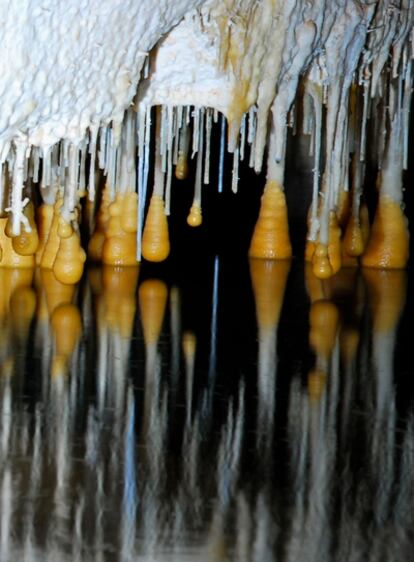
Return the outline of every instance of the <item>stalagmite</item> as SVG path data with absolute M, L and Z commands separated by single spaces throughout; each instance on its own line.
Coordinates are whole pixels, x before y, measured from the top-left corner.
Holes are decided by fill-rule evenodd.
M 136 231 L 137 199 L 135 193 L 124 194 L 118 193 L 113 202 L 108 205 L 108 220 L 105 233 L 105 238 L 102 249 L 102 262 L 107 265 L 130 266 L 136 265 Z M 135 218 L 131 221 L 131 214 Z
M 256 224 L 251 243 L 249 253 L 250 257 L 254 258 L 277 259 L 283 259 L 290 258 L 292 253 L 289 235 L 287 215 L 287 207 L 284 193 L 279 184 L 275 180 L 267 181 L 261 201 L 261 207 L 258 220 Z
M 160 115 L 160 111 L 157 112 L 157 132 L 156 155 L 154 178 L 154 189 L 150 201 L 142 237 L 142 254 L 145 259 L 156 262 L 164 260 L 169 256 L 170 248 L 168 225 L 164 204 L 164 174 L 162 170 L 160 128 L 161 130 Z
M 62 283 L 71 284 L 76 284 L 81 278 L 83 271 L 84 263 L 86 259 L 86 255 L 80 244 L 80 238 L 78 233 L 72 224 L 67 223 L 62 216 L 59 220 L 58 230 L 57 233 L 60 239 L 59 248 L 57 252 L 55 260 L 53 264 L 53 272 L 57 280 Z

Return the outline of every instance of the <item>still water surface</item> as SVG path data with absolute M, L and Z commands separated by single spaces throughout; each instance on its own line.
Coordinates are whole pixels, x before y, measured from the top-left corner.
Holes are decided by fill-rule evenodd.
M 236 561 L 409 561 L 414 545 L 414 391 L 410 336 L 414 320 L 407 273 L 345 270 L 329 282 L 319 283 L 302 264 L 212 260 L 184 271 L 144 269 L 91 269 L 76 289 L 61 286 L 46 274 L 0 270 L 0 361 L 0 562 L 33 561 Z

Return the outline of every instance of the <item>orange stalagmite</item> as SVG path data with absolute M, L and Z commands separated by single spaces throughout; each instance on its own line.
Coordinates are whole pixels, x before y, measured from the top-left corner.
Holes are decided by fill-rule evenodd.
M 86 255 L 81 246 L 79 233 L 71 224 L 66 222 L 63 218 L 60 218 L 58 229 L 58 235 L 60 239 L 59 248 L 53 266 L 53 273 L 60 282 L 66 284 L 76 284 L 81 279 L 86 258 Z
M 316 249 L 316 243 L 313 241 L 308 239 L 306 240 L 305 249 L 305 261 L 307 262 L 311 262 L 313 261 L 313 257 Z
M 333 270 L 329 259 L 328 248 L 325 244 L 317 243 L 315 246 L 315 250 L 312 257 L 313 271 L 314 275 L 320 279 L 326 279 L 330 278 L 333 274 Z
M 139 304 L 144 338 L 146 345 L 153 345 L 157 343 L 162 327 L 168 294 L 167 287 L 163 281 L 150 279 L 143 282 L 139 288 Z
M 51 316 L 54 310 L 60 305 L 66 303 L 70 303 L 72 300 L 74 295 L 75 289 L 74 285 L 64 284 L 57 280 L 52 270 L 42 269 L 40 271 L 39 289 L 41 293 L 41 297 L 38 304 L 43 304 L 43 295 L 46 302 L 48 315 Z
M 130 233 L 136 235 L 137 229 L 138 202 L 138 196 L 136 192 L 126 192 L 123 196 L 121 202 L 121 227 L 126 233 Z
M 353 257 L 358 257 L 363 254 L 364 248 L 364 243 L 362 230 L 359 218 L 352 215 L 351 216 L 346 227 L 343 244 L 344 246 L 344 250 L 348 256 Z
M 36 253 L 39 243 L 37 228 L 34 215 L 35 212 L 33 203 L 29 201 L 24 210 L 24 214 L 29 222 L 30 232 L 26 232 L 24 226 L 23 226 L 19 235 L 12 237 L 12 246 L 17 254 L 29 256 Z
M 38 232 L 39 242 L 35 257 L 36 261 L 36 265 L 40 265 L 51 227 L 53 219 L 54 213 L 54 209 L 53 205 L 46 204 L 42 204 L 37 210 L 36 216 L 36 220 Z
M 142 255 L 147 261 L 158 262 L 165 260 L 168 256 L 170 251 L 170 247 L 167 217 L 164 210 L 164 202 L 161 196 L 154 194 L 151 198 L 142 238 Z
M 280 261 L 256 259 L 250 259 L 250 272 L 255 300 L 256 306 L 256 315 L 259 329 L 265 329 L 274 327 L 278 324 L 282 307 L 287 279 L 290 269 L 290 260 L 280 260 Z
M 409 237 L 408 222 L 402 209 L 401 204 L 386 196 L 380 196 L 370 236 L 367 247 L 362 257 L 362 262 L 363 266 L 384 269 L 396 269 L 405 268 L 407 264 L 409 256 Z
M 40 261 L 40 266 L 45 269 L 52 269 L 59 248 L 60 240 L 58 233 L 59 222 L 60 218 L 60 209 L 62 206 L 63 201 L 60 197 L 56 202 L 53 208 L 53 215 L 48 233 L 47 238 Z M 46 220 L 49 220 L 49 213 L 45 212 Z
M 55 308 L 51 317 L 51 325 L 55 340 L 55 354 L 52 365 L 52 377 L 60 376 L 66 373 L 67 369 L 67 365 L 79 341 L 82 331 L 82 324 L 80 312 L 76 305 L 69 303 L 59 305 Z
M 96 217 L 96 222 L 94 231 L 89 241 L 88 248 L 88 258 L 93 261 L 98 262 L 102 260 L 102 254 L 109 218 L 110 193 L 109 189 L 106 185 L 102 192 L 102 196 L 99 208 Z
M 315 248 L 312 256 L 313 270 L 315 276 L 321 279 L 326 279 L 334 275 L 340 270 L 342 263 L 341 230 L 339 226 L 337 216 L 335 212 L 331 210 L 329 224 L 329 239 L 328 246 L 319 242 L 315 244 Z M 307 247 L 307 257 L 311 254 L 312 246 Z
M 377 270 L 376 269 L 364 269 L 363 275 L 368 287 L 368 291 L 373 320 L 373 330 L 376 332 L 386 332 L 395 329 L 405 304 L 406 294 L 407 276 L 405 271 L 401 270 Z
M 33 268 L 0 268 L 0 325 L 7 321 L 8 317 L 11 298 L 14 292 L 20 289 L 30 288 L 33 280 L 33 276 L 34 272 Z
M 311 304 L 319 300 L 330 299 L 332 295 L 331 286 L 330 282 L 321 279 L 314 275 L 312 265 L 309 263 L 305 263 L 305 285 Z
M 334 275 L 340 270 L 342 262 L 341 259 L 341 229 L 339 225 L 336 213 L 332 210 L 330 214 L 329 230 L 329 234 L 328 255 L 330 263 L 332 270 L 332 275 Z
M 123 338 L 130 338 L 132 333 L 133 324 L 136 310 L 136 288 L 139 272 L 139 266 L 122 267 L 104 266 L 102 272 L 103 298 L 105 305 L 105 316 L 108 325 L 113 331 L 118 331 Z
M 131 218 L 127 216 L 123 220 L 123 214 L 125 213 L 124 198 L 123 194 L 118 193 L 114 201 L 109 205 L 109 221 L 106 232 L 106 236 L 102 252 L 102 262 L 107 265 L 128 266 L 134 266 L 137 264 L 136 247 L 136 213 L 137 207 L 134 205 L 132 210 L 135 222 L 133 227 L 131 223 Z M 128 230 L 123 229 L 123 223 L 127 226 Z
M 190 209 L 189 215 L 188 215 L 187 219 L 187 223 L 189 226 L 196 227 L 200 226 L 202 223 L 202 211 L 200 206 L 198 205 L 193 204 Z
M 345 364 L 349 363 L 354 360 L 357 352 L 360 339 L 360 334 L 358 329 L 354 327 L 347 327 L 341 331 L 340 338 L 340 344 L 341 358 Z
M 310 311 L 310 333 L 309 337 L 310 345 L 318 356 L 323 358 L 328 359 L 333 350 L 337 334 L 339 319 L 338 309 L 333 303 L 327 300 L 323 300 L 312 303 Z
M 349 217 L 350 211 L 350 207 L 351 201 L 350 192 L 342 190 L 339 194 L 336 213 L 338 224 L 342 228 L 346 225 Z
M 34 254 L 30 255 L 21 255 L 16 252 L 13 247 L 12 238 L 8 237 L 5 232 L 8 220 L 7 216 L 0 219 L 0 245 L 2 250 L 2 254 L 0 262 L 0 267 L 19 268 L 33 268 L 35 264 Z
M 10 298 L 10 314 L 12 329 L 15 335 L 22 344 L 26 345 L 30 327 L 36 308 L 37 299 L 35 291 L 29 286 L 23 286 L 17 287 Z
M 250 257 L 270 259 L 285 259 L 291 257 L 292 253 L 289 234 L 286 199 L 283 191 L 278 183 L 272 180 L 267 182 L 262 196 L 259 216 L 255 226 L 249 252 Z

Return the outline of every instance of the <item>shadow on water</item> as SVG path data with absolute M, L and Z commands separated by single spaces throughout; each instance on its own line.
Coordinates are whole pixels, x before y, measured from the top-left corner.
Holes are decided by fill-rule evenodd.
M 61 286 L 50 274 L 0 269 L 1 374 L 0 385 L 0 558 L 1 562 L 58 560 L 285 561 L 408 560 L 414 544 L 414 420 L 411 354 L 412 301 L 406 307 L 407 273 L 345 270 L 329 281 L 319 282 L 306 267 L 296 262 L 237 261 L 237 265 L 214 258 L 178 276 L 172 271 L 157 279 L 152 268 L 90 269 L 79 287 Z

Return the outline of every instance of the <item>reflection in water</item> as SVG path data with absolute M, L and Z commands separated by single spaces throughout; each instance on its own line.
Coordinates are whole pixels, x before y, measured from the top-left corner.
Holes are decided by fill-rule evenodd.
M 306 296 L 300 291 L 301 272 L 296 263 L 250 261 L 251 286 L 244 286 L 233 311 L 227 270 L 220 268 L 216 257 L 207 283 L 196 284 L 190 297 L 177 282 L 170 287 L 163 279 L 139 279 L 139 268 L 108 268 L 90 270 L 82 285 L 76 288 L 60 284 L 48 272 L 34 273 L 30 270 L 0 270 L 0 362 L 0 561 L 84 560 L 277 561 L 407 560 L 413 546 L 414 452 L 414 414 L 398 411 L 398 374 L 393 366 L 405 301 L 406 272 L 345 269 L 329 281 L 320 281 L 305 269 Z M 234 355 L 234 333 L 244 342 Z M 200 303 L 195 311 L 185 303 Z

